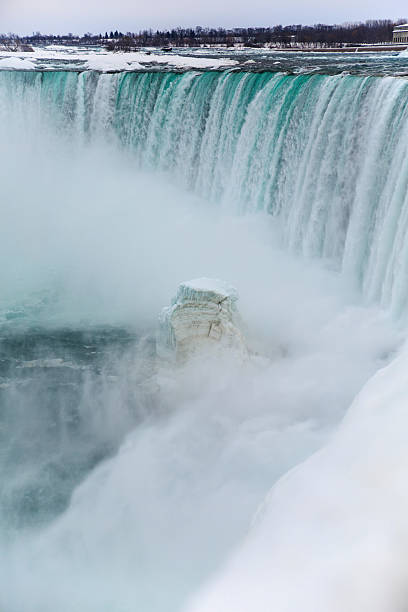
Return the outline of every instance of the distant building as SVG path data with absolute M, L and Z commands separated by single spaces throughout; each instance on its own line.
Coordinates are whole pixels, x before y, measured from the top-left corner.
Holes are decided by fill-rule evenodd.
M 408 44 L 408 24 L 403 24 L 396 26 L 393 31 L 393 42 L 396 43 L 404 43 Z

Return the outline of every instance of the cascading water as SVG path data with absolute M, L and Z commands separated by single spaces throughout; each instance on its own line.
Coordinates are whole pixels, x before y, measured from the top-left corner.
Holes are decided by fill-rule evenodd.
M 2 192 L 1 260 L 0 333 L 0 607 L 7 612 L 134 612 L 180 612 L 200 586 L 220 567 L 244 537 L 256 509 L 277 479 L 324 444 L 367 379 L 391 360 L 401 341 L 400 328 L 408 297 L 407 273 L 408 81 L 389 77 L 230 71 L 103 73 L 52 71 L 0 71 L 0 116 Z M 191 362 L 174 371 L 156 360 L 155 335 L 158 314 L 176 292 L 179 282 L 204 276 L 224 279 L 238 288 L 245 333 L 252 359 L 238 365 L 228 358 L 212 363 Z
M 61 131 L 79 135 L 84 139 L 115 138 L 131 151 L 142 167 L 169 172 L 180 183 L 207 198 L 241 212 L 266 211 L 281 219 L 283 242 L 307 256 L 330 258 L 355 278 L 368 297 L 401 314 L 406 304 L 408 288 L 403 240 L 406 232 L 408 164 L 407 146 L 408 114 L 406 99 L 408 85 L 404 79 L 348 76 L 302 75 L 298 76 L 266 73 L 219 72 L 197 73 L 191 71 L 184 74 L 166 73 L 119 74 L 75 73 L 0 73 L 0 91 L 3 120 L 18 107 L 35 106 L 35 120 L 48 122 L 50 113 Z

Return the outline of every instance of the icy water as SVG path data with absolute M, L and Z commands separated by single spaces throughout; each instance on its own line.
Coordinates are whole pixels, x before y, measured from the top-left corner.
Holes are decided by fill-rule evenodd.
M 245 49 L 237 50 L 221 49 L 216 51 L 205 49 L 184 50 L 180 51 L 175 48 L 174 52 L 186 57 L 202 56 L 212 58 L 217 58 L 221 57 L 237 61 L 238 68 L 250 71 L 257 71 L 286 72 L 290 74 L 315 73 L 331 75 L 340 74 L 344 72 L 355 75 L 392 76 L 406 76 L 408 72 L 408 57 L 406 53 L 397 51 L 389 52 L 368 52 L 336 53 L 287 51 L 256 49 Z
M 407 81 L 397 76 L 408 66 L 406 57 L 282 55 L 255 51 L 230 55 L 223 50 L 216 54 L 238 62 L 232 69 L 157 70 L 133 72 L 78 71 L 75 57 L 70 70 L 0 70 L 0 136 L 8 145 L 1 150 L 2 219 L 0 236 L 0 608 L 6 612 L 131 612 L 173 612 L 190 609 L 190 600 L 200 601 L 200 590 L 221 571 L 247 535 L 260 504 L 277 481 L 331 440 L 355 396 L 378 369 L 392 361 L 405 338 L 407 298 Z M 252 357 L 245 364 L 228 354 L 216 360 L 198 359 L 176 369 L 158 358 L 155 345 L 159 312 L 172 300 L 180 281 L 203 276 L 223 279 L 237 287 L 245 335 Z M 207 50 L 188 51 L 179 56 L 205 57 Z
M 111 53 L 102 48 L 51 46 L 37 47 L 33 53 L 14 53 L 0 52 L 0 69 L 75 70 L 92 69 L 111 72 L 122 71 L 184 71 L 192 68 L 204 70 L 213 69 L 226 70 L 230 69 L 251 72 L 282 72 L 290 74 L 312 73 L 334 75 L 345 73 L 363 76 L 408 76 L 408 54 L 403 51 L 392 51 L 368 52 L 364 51 L 348 53 L 303 52 L 281 51 L 272 49 L 224 48 L 174 48 L 172 52 L 164 52 L 156 48 L 147 48 L 131 53 Z
M 134 335 L 119 328 L 58 329 L 32 328 L 21 330 L 10 328 L 1 332 L 0 347 L 1 463 L 0 512 L 2 525 L 9 529 L 18 529 L 48 521 L 67 507 L 72 490 L 93 467 L 116 450 L 118 442 L 130 426 L 137 421 L 139 401 L 136 376 L 131 379 L 137 385 L 121 395 L 121 401 L 128 406 L 126 414 L 117 413 L 111 429 L 102 438 L 97 435 L 102 420 L 110 418 L 101 404 L 106 404 L 110 395 L 117 398 L 118 371 L 117 362 L 135 341 Z

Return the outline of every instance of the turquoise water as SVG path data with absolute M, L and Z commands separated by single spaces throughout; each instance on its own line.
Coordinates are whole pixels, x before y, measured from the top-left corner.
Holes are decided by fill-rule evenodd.
M 408 145 L 408 83 L 405 79 L 346 76 L 303 75 L 297 76 L 271 73 L 215 72 L 199 73 L 190 71 L 184 74 L 158 73 L 101 74 L 92 72 L 0 73 L 0 112 L 4 121 L 12 120 L 50 126 L 65 139 L 76 139 L 77 143 L 109 141 L 128 151 L 139 168 L 167 173 L 173 182 L 229 210 L 245 214 L 266 211 L 281 221 L 282 241 L 289 248 L 308 257 L 328 259 L 352 277 L 368 298 L 402 315 L 408 298 L 406 240 L 407 223 Z
M 0 162 L 2 207 L 0 255 L 0 605 L 7 612 L 135 612 L 179 612 L 245 536 L 257 507 L 277 479 L 324 444 L 367 379 L 391 360 L 400 345 L 408 295 L 407 267 L 408 179 L 408 83 L 405 79 L 367 75 L 229 71 L 109 73 L 66 71 L 30 72 L 0 71 Z M 218 277 L 236 285 L 252 361 L 237 367 L 228 361 L 192 364 L 184 370 L 171 371 L 156 360 L 155 333 L 160 308 L 170 303 L 180 281 L 202 276 Z

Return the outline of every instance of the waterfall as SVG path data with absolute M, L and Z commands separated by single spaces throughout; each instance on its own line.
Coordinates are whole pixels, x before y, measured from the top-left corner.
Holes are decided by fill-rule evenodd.
M 0 118 L 5 123 L 12 116 L 42 126 L 46 124 L 61 133 L 74 134 L 85 142 L 96 139 L 115 141 L 130 151 L 139 167 L 169 173 L 178 184 L 214 202 L 242 213 L 267 211 L 281 222 L 283 241 L 287 247 L 307 257 L 323 257 L 352 277 L 368 298 L 401 315 L 408 300 L 408 245 L 404 243 L 408 221 L 408 131 L 407 80 L 389 77 L 297 75 L 227 71 L 173 73 L 157 72 L 102 74 L 94 72 L 4 72 L 0 73 Z
M 404 501 L 405 361 L 379 376 L 363 410 L 351 409 L 350 426 L 336 439 L 340 421 L 365 382 L 393 359 L 406 335 L 401 320 L 408 298 L 407 251 L 407 80 L 386 77 L 231 71 L 111 73 L 52 71 L 0 71 L 0 110 L 2 227 L 0 245 L 0 521 L 0 609 L 9 612 L 96 612 L 214 610 L 216 606 L 189 608 L 207 581 L 219 573 L 265 512 L 256 513 L 266 494 L 284 474 L 282 502 L 273 516 L 271 535 L 283 541 L 282 557 L 271 555 L 270 536 L 259 535 L 263 554 L 247 555 L 243 575 L 234 575 L 228 609 L 274 603 L 276 579 L 282 567 L 284 587 L 301 603 L 291 608 L 314 610 L 331 560 L 345 564 L 358 551 L 347 598 L 335 597 L 347 610 L 373 600 L 372 585 L 393 584 L 393 577 L 371 579 L 372 540 L 363 556 L 353 544 L 369 530 L 381 535 L 376 516 L 389 502 L 390 541 L 403 542 L 406 516 Z M 184 279 L 224 279 L 237 288 L 248 355 L 238 360 L 228 351 L 212 359 L 198 355 L 174 368 L 157 350 L 158 316 Z M 355 597 L 363 560 L 368 597 Z M 274 592 L 263 600 L 251 590 L 258 579 Z M 354 515 L 365 521 L 343 538 L 342 516 L 347 529 Z M 292 469 L 314 454 L 316 470 Z M 318 585 L 308 600 L 301 585 Z M 392 409 L 395 382 L 399 409 Z M 318 451 L 329 441 L 334 452 Z M 379 612 L 398 609 L 388 602 Z M 323 540 L 332 520 L 331 537 Z

